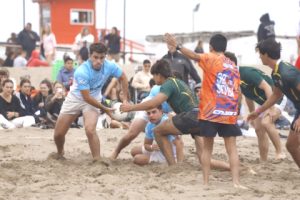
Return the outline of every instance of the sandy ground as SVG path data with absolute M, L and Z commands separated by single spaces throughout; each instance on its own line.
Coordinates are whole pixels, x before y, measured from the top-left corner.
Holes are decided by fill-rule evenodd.
M 142 144 L 144 134 L 142 133 L 130 146 L 123 150 L 117 160 L 112 162 L 107 158 L 110 154 L 120 138 L 127 131 L 119 129 L 104 129 L 98 132 L 101 142 L 101 154 L 103 158 L 102 162 L 93 163 L 85 134 L 83 129 L 70 129 L 66 139 L 66 161 L 57 161 L 49 155 L 56 150 L 53 139 L 53 130 L 44 130 L 37 128 L 24 128 L 12 130 L 0 130 L 0 199 L 121 199 L 201 199 L 231 199 L 235 200 L 242 199 L 299 199 L 300 191 L 300 172 L 289 155 L 286 159 L 279 163 L 274 161 L 274 147 L 270 146 L 269 162 L 263 164 L 258 162 L 258 151 L 256 138 L 242 137 L 238 138 L 238 148 L 242 164 L 252 168 L 257 174 L 253 174 L 245 167 L 241 172 L 241 183 L 250 188 L 246 190 L 239 190 L 232 187 L 230 172 L 213 170 L 209 187 L 203 187 L 202 182 L 202 172 L 195 154 L 194 144 L 190 136 L 183 136 L 186 157 L 183 165 L 170 168 L 165 165 L 153 164 L 143 167 L 133 165 L 129 150 L 134 146 Z M 214 153 L 215 158 L 226 160 L 226 154 L 222 139 L 216 138 Z

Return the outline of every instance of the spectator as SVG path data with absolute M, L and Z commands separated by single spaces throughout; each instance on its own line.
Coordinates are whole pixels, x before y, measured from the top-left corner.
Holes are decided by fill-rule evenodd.
M 40 59 L 40 52 L 38 50 L 34 50 L 33 52 L 32 50 L 32 54 L 28 61 L 27 65 L 26 66 L 30 67 L 34 67 L 49 66 L 49 63 Z
M 78 58 L 80 49 L 83 47 L 83 43 L 86 42 L 87 46 L 88 49 L 89 47 L 93 42 L 94 44 L 94 37 L 90 32 L 88 28 L 89 27 L 83 27 L 81 32 L 80 33 L 76 35 L 74 44 L 73 49 L 74 52 L 76 56 L 76 58 Z
M 26 51 L 22 50 L 23 49 L 18 49 L 17 53 L 17 57 L 14 59 L 13 66 L 16 67 L 26 67 L 27 63 L 26 56 Z
M 14 85 L 12 80 L 8 79 L 6 79 L 2 84 L 3 91 L 0 94 L 0 126 L 5 129 L 10 129 L 24 127 L 29 127 L 35 123 L 34 117 L 30 116 L 24 116 L 26 115 L 20 104 L 19 100 L 16 96 L 12 94 Z
M 111 31 L 111 33 L 107 34 L 104 38 L 106 46 L 107 44 L 108 50 L 108 59 L 111 60 L 115 60 L 115 62 L 119 62 L 120 56 L 120 43 L 121 37 L 119 36 L 118 29 L 115 27 L 113 27 Z
M 55 57 L 56 49 L 56 38 L 51 29 L 50 24 L 49 26 L 48 24 L 44 26 L 42 32 L 42 43 L 44 51 L 44 54 L 46 59 L 49 64 L 50 65 L 51 65 Z
M 6 58 L 9 58 L 10 59 L 10 63 L 11 63 L 11 59 L 12 61 L 15 57 L 19 48 L 17 47 L 15 47 L 7 46 L 5 52 Z M 16 33 L 11 33 L 11 37 L 7 39 L 7 43 L 14 45 L 17 45 L 18 44 L 17 37 Z M 9 63 L 5 63 L 4 67 L 5 66 L 9 66 L 11 65 Z
M 199 40 L 196 47 L 194 51 L 196 53 L 200 53 L 198 54 L 203 53 L 204 53 L 203 47 L 203 43 L 202 40 Z
M 182 79 L 185 83 L 189 85 L 189 74 L 196 83 L 197 84 L 201 82 L 201 80 L 191 61 L 185 56 L 177 51 L 176 48 L 169 45 L 167 45 L 168 47 L 168 53 L 161 58 L 169 62 L 173 73 L 176 71 L 180 74 L 182 75 L 183 79 Z
M 65 57 L 64 60 L 64 66 L 59 72 L 56 79 L 58 82 L 62 83 L 66 90 L 69 91 L 71 86 L 73 82 L 73 78 L 75 69 L 73 67 L 73 59 L 69 57 Z
M 89 51 L 87 47 L 87 42 L 85 41 L 84 40 L 83 45 L 80 49 L 79 52 L 79 64 L 83 63 L 83 62 L 88 60 L 89 56 Z
M 141 100 L 147 96 L 148 96 L 151 88 L 150 89 L 149 81 L 151 80 L 152 76 L 150 72 L 151 64 L 151 62 L 147 59 L 143 61 L 143 67 L 142 71 L 137 72 L 134 76 L 131 84 L 136 90 L 137 88 L 138 96 L 137 94 L 138 100 Z
M 261 16 L 260 21 L 261 22 L 258 29 L 257 36 L 258 42 L 259 42 L 268 38 L 275 38 L 275 29 L 274 31 L 275 22 L 270 20 L 269 14 L 267 13 L 266 13 Z
M 40 39 L 40 38 L 36 32 L 32 31 L 32 27 L 31 23 L 27 23 L 25 27 L 18 35 L 18 42 L 26 52 L 26 59 L 29 59 L 33 50 L 36 48 L 36 42 L 41 40 Z

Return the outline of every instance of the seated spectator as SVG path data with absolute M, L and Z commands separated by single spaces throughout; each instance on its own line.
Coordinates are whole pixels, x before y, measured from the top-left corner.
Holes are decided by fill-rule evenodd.
M 137 72 L 134 76 L 131 85 L 136 89 L 137 89 L 138 94 L 137 95 L 138 101 L 142 100 L 143 98 L 147 97 L 150 91 L 150 87 L 149 82 L 152 77 L 151 73 L 150 72 L 151 65 L 150 61 L 146 59 L 146 60 L 143 61 L 143 67 L 142 71 Z
M 11 51 L 12 52 L 8 52 L 8 54 L 3 64 L 3 66 L 8 67 L 13 67 L 14 60 L 16 55 L 15 56 L 15 52 Z
M 131 150 L 131 155 L 132 155 L 134 159 L 133 161 L 135 164 L 143 166 L 152 162 L 162 163 L 166 163 L 166 160 L 158 145 L 155 142 L 155 138 L 154 134 L 153 129 L 163 121 L 168 119 L 168 116 L 165 114 L 163 114 L 162 106 L 160 105 L 156 108 L 152 108 L 154 109 L 147 110 L 147 114 L 149 121 L 145 129 L 145 134 L 144 145 L 135 147 Z M 176 161 L 177 153 L 178 152 L 182 152 L 181 138 L 177 136 L 169 135 L 168 138 L 172 145 L 173 149 L 173 155 Z
M 0 92 L 2 92 L 2 83 L 7 79 L 9 79 L 13 81 L 14 85 L 13 91 L 14 90 L 16 90 L 16 80 L 14 78 L 10 77 L 10 73 L 9 72 L 6 68 L 2 67 L 1 69 L 0 67 Z
M 48 95 L 47 100 L 46 98 L 45 106 L 47 113 L 47 119 L 46 126 L 41 128 L 54 128 L 55 124 L 61 109 L 63 103 L 65 99 L 66 93 L 65 89 L 61 83 L 59 82 L 55 82 L 53 86 L 53 94 Z
M 26 51 L 21 49 L 19 49 L 17 53 L 17 57 L 14 59 L 13 66 L 16 67 L 26 67 L 27 63 L 26 56 Z
M 40 87 L 40 91 L 33 97 L 33 103 L 35 111 L 35 116 L 36 114 L 39 118 L 41 122 L 44 122 L 47 115 L 47 113 L 45 107 L 46 98 L 51 94 L 52 94 L 52 85 L 50 81 L 46 79 L 42 80 L 39 86 Z
M 32 50 L 31 56 L 28 61 L 27 65 L 25 66 L 30 67 L 34 67 L 49 66 L 49 63 L 40 59 L 40 52 L 38 50 L 34 50 L 33 52 Z
M 73 82 L 73 78 L 75 70 L 73 67 L 73 59 L 67 56 L 67 57 L 64 58 L 64 66 L 59 72 L 56 79 L 57 81 L 63 84 L 63 85 L 66 89 L 68 91 L 70 90 L 70 86 L 71 86 Z
M 2 83 L 2 87 L 3 91 L 0 94 L 0 123 L 1 127 L 5 129 L 9 129 L 25 127 L 29 127 L 35 123 L 34 117 L 30 116 L 24 116 L 26 115 L 24 111 L 21 106 L 19 99 L 14 95 L 13 94 L 13 81 L 9 79 L 7 79 Z

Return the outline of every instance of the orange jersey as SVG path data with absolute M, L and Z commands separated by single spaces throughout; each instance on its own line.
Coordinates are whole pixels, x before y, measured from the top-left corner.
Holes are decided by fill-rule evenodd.
M 202 87 L 200 91 L 200 100 L 199 107 L 200 111 L 198 117 L 199 119 L 226 124 L 236 124 L 238 113 L 238 101 L 239 93 L 240 77 L 238 67 L 231 61 L 222 54 L 221 55 L 210 53 L 206 54 L 200 54 L 200 60 L 198 64 L 203 70 L 203 80 Z

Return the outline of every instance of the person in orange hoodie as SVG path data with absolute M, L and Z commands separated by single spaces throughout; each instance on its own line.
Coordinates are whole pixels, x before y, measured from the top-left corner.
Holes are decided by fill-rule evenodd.
M 29 67 L 36 67 L 45 66 L 49 66 L 49 63 L 40 59 L 40 52 L 38 50 L 34 50 L 31 55 L 31 57 L 30 57 L 26 66 Z

